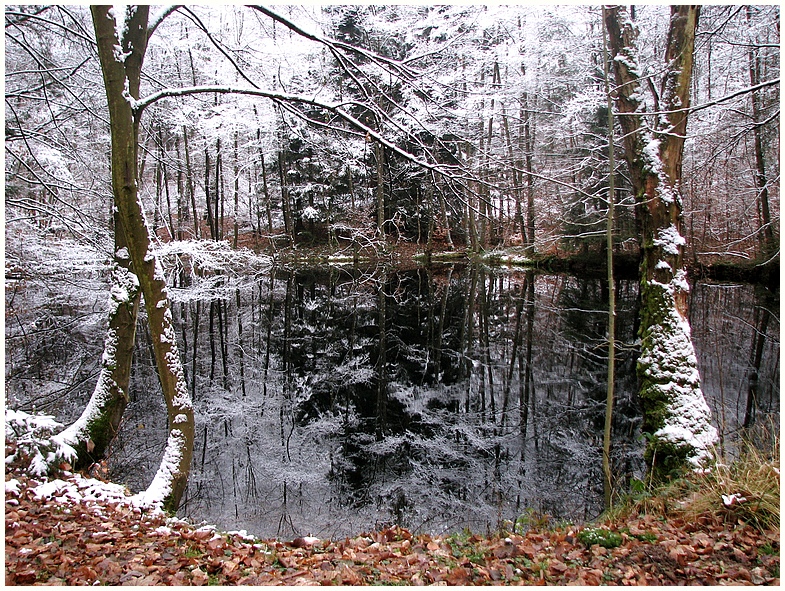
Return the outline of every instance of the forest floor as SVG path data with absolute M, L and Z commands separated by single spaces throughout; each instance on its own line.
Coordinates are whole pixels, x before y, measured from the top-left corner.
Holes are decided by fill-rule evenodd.
M 108 584 L 113 585 L 366 585 L 565 584 L 600 585 L 728 584 L 779 585 L 779 528 L 757 528 L 731 511 L 697 514 L 682 512 L 671 502 L 668 510 L 627 511 L 594 526 L 593 540 L 588 537 L 591 527 L 553 525 L 546 519 L 530 521 L 528 531 L 488 537 L 467 533 L 443 536 L 415 535 L 398 527 L 339 540 L 296 539 L 291 541 L 254 539 L 243 532 L 221 532 L 210 526 L 200 527 L 156 513 L 144 513 L 124 501 L 96 495 L 97 488 L 116 486 L 64 473 L 59 481 L 36 481 L 22 475 L 6 472 L 5 584 L 18 585 Z

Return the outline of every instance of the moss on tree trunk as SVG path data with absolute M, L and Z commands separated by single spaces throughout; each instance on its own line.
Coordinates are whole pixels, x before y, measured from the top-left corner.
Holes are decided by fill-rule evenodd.
M 689 288 L 683 263 L 682 204 L 680 192 L 683 148 L 686 131 L 691 76 L 695 33 L 699 11 L 699 6 L 673 6 L 667 41 L 664 72 L 659 93 L 659 108 L 665 113 L 652 116 L 655 124 L 645 123 L 641 100 L 641 84 L 636 45 L 637 29 L 624 7 L 616 6 L 607 11 L 606 16 L 617 87 L 616 106 L 622 115 L 619 119 L 625 135 L 624 147 L 636 201 L 636 217 L 641 236 L 641 353 L 638 363 L 644 432 L 650 436 L 645 454 L 653 476 L 661 478 L 688 462 L 697 463 L 705 458 L 717 432 L 709 423 L 710 412 L 703 396 L 687 316 L 687 296 Z

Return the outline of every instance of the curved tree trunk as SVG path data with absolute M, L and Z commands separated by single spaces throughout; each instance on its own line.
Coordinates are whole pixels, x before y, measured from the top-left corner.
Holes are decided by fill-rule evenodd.
M 111 443 L 118 433 L 124 412 L 129 400 L 128 394 L 139 302 L 139 285 L 136 277 L 129 269 L 130 263 L 125 242 L 125 236 L 119 216 L 115 213 L 115 261 L 111 275 L 109 319 L 98 381 L 88 404 L 78 419 L 55 437 L 55 440 L 73 447 L 77 453 L 72 466 L 77 470 L 83 470 L 107 457 Z
M 134 100 L 138 99 L 141 68 L 147 45 L 148 6 L 133 6 L 125 8 L 92 5 L 91 9 L 110 115 L 112 154 L 112 184 L 116 210 L 123 227 L 132 269 L 138 279 L 140 290 L 144 297 L 158 373 L 168 412 L 169 436 L 160 467 L 151 485 L 142 495 L 142 500 L 149 503 L 162 503 L 165 509 L 175 511 L 186 486 L 193 452 L 194 420 L 191 399 L 187 390 L 180 356 L 178 351 L 164 276 L 159 263 L 151 250 L 151 241 L 138 192 L 137 155 L 139 124 L 133 108 Z
M 716 429 L 710 424 L 710 411 L 702 394 L 696 358 L 687 317 L 687 295 L 689 288 L 683 263 L 685 241 L 682 235 L 682 204 L 680 191 L 683 149 L 688 113 L 681 109 L 688 108 L 695 33 L 699 11 L 699 6 L 674 6 L 671 10 L 671 19 L 665 58 L 665 72 L 659 95 L 659 107 L 668 114 L 656 117 L 653 127 L 646 127 L 639 97 L 641 89 L 636 48 L 637 31 L 625 8 L 616 6 L 608 10 L 606 18 L 617 86 L 616 104 L 624 136 L 624 147 L 636 200 L 636 210 L 642 242 L 641 281 L 641 354 L 637 364 L 643 408 L 643 430 L 651 435 L 645 456 L 655 477 L 662 477 L 686 463 L 699 464 L 708 454 L 717 437 Z

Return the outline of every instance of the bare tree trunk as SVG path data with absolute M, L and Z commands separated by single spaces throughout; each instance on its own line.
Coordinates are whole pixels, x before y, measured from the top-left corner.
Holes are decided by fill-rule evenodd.
M 239 171 L 238 148 L 238 133 L 235 131 L 234 138 L 234 150 L 233 154 L 234 160 L 234 166 L 233 170 L 234 180 L 233 186 L 234 200 L 234 213 L 233 236 L 233 248 L 237 248 L 238 244 L 239 224 L 238 226 L 239 212 Z
M 289 237 L 292 245 L 294 245 L 295 231 L 294 226 L 294 222 L 292 218 L 291 203 L 286 180 L 285 161 L 285 153 L 282 148 L 279 152 L 278 165 L 281 189 L 282 207 L 284 220 L 285 232 Z
M 196 201 L 194 182 L 194 175 L 191 164 L 187 128 L 183 125 L 184 151 L 186 166 L 186 189 L 190 198 L 190 201 L 192 209 L 194 228 L 194 238 L 197 239 L 201 238 L 199 218 Z
M 387 359 L 386 298 L 385 288 L 386 276 L 384 276 L 379 285 L 378 294 L 379 346 L 377 361 L 377 376 L 376 425 L 376 439 L 381 441 L 387 428 L 387 404 L 388 400 L 387 385 Z
M 161 212 L 162 175 L 163 148 L 160 142 L 160 130 L 159 128 L 158 158 L 154 164 L 155 188 L 155 196 L 153 217 L 152 226 L 152 231 L 153 235 L 157 235 L 158 226 L 160 222 Z
M 350 194 L 351 204 L 351 208 L 355 210 L 355 195 L 353 177 L 350 164 L 347 163 L 347 168 L 348 186 Z
M 167 214 L 164 221 L 168 221 L 168 230 L 170 235 L 170 239 L 174 240 L 176 235 L 174 228 L 174 224 L 172 215 L 171 198 L 169 188 L 168 168 L 165 161 L 166 150 L 164 149 L 162 153 L 162 159 L 161 163 L 162 169 L 162 179 L 167 208 Z
M 445 235 L 448 246 L 452 249 L 454 245 L 451 232 L 449 217 L 447 214 L 446 201 L 444 191 L 439 189 L 440 212 L 445 230 Z
M 175 136 L 175 147 L 177 162 L 177 213 L 176 236 L 176 240 L 183 240 L 183 220 L 188 218 L 188 208 L 183 204 L 184 194 L 184 187 L 183 170 L 180 152 L 180 140 L 178 136 Z
M 223 236 L 223 204 L 224 200 L 223 181 L 222 153 L 221 148 L 221 140 L 219 137 L 216 142 L 215 184 L 213 193 L 214 195 L 214 204 L 215 210 L 213 216 L 213 220 L 215 225 L 214 240 L 221 240 Z
M 205 197 L 207 220 L 210 231 L 210 236 L 212 240 L 217 240 L 216 231 L 217 224 L 214 219 L 212 202 L 216 197 L 211 200 L 210 172 L 211 166 L 209 150 L 208 145 L 205 145 L 205 178 L 204 185 Z
M 515 223 L 520 231 L 522 243 L 527 243 L 526 234 L 526 227 L 523 219 L 522 206 L 522 175 L 518 170 L 516 163 L 508 118 L 503 103 L 501 107 L 503 125 L 508 154 L 508 159 L 512 170 L 513 186 L 513 191 L 515 202 L 515 209 L 514 218 L 515 222 L 510 232 L 515 235 Z
M 761 124 L 761 106 L 760 91 L 751 93 L 753 128 L 754 148 L 756 169 L 755 176 L 755 182 L 758 190 L 757 197 L 762 226 L 760 236 L 762 258 L 768 259 L 777 252 L 778 244 L 775 240 L 769 204 L 768 183 L 763 144 L 763 130 Z M 756 48 L 750 43 L 748 51 L 749 73 L 751 87 L 761 83 L 760 60 L 756 53 Z M 747 6 L 746 13 L 747 22 L 751 22 L 752 14 L 752 6 Z
M 218 320 L 219 342 L 222 366 L 222 385 L 224 390 L 228 392 L 228 346 L 227 342 L 228 318 L 228 314 L 226 310 L 226 300 L 217 301 Z
M 201 302 L 198 300 L 195 301 L 195 311 L 193 323 L 193 351 L 191 369 L 192 376 L 191 391 L 192 400 L 196 400 L 196 385 L 198 342 Z
M 485 128 L 484 115 L 479 120 L 479 147 L 478 178 L 482 181 L 478 184 L 477 197 L 477 218 L 476 223 L 477 243 L 475 246 L 475 252 L 479 252 L 487 242 L 486 238 L 486 224 L 487 212 L 486 208 L 487 198 L 487 189 L 484 181 L 488 181 L 488 154 L 490 150 L 490 146 L 486 145 L 485 136 Z M 485 87 L 485 72 L 483 67 L 480 77 L 480 86 Z M 483 97 L 480 104 L 480 112 L 485 113 L 485 100 Z M 492 121 L 493 117 L 491 116 L 489 124 L 489 131 L 492 132 Z
M 534 254 L 535 237 L 535 217 L 534 194 L 534 182 L 532 157 L 533 153 L 533 136 L 531 128 L 531 113 L 529 109 L 529 100 L 528 93 L 524 92 L 522 97 L 521 116 L 523 123 L 522 127 L 523 137 L 522 141 L 526 167 L 527 179 L 527 231 L 525 237 L 525 242 L 529 255 Z
M 209 316 L 209 338 L 211 357 L 211 361 L 209 378 L 211 383 L 215 380 L 215 369 L 217 357 L 216 356 L 216 350 L 215 346 L 216 342 L 215 335 L 215 312 L 217 301 L 213 299 L 210 301 Z
M 260 151 L 260 159 L 262 172 L 263 186 L 263 191 L 265 199 L 267 216 L 268 232 L 272 235 L 273 228 L 271 210 L 271 200 L 269 194 L 265 161 L 264 154 Z M 260 225 L 260 216 L 257 214 L 257 224 Z
M 376 187 L 377 207 L 377 230 L 381 239 L 385 239 L 385 211 L 384 188 L 384 149 L 378 142 L 374 142 L 374 151 L 376 162 L 377 183 Z
M 246 394 L 246 392 L 244 358 L 243 337 L 243 329 L 241 309 L 241 301 L 239 287 L 236 291 L 237 317 L 238 335 L 238 346 L 237 348 L 239 356 L 241 390 L 244 399 Z
M 606 408 L 603 441 L 603 475 L 604 502 L 606 510 L 612 506 L 613 498 L 613 475 L 610 455 L 611 443 L 615 377 L 615 319 L 616 321 L 613 245 L 613 237 L 615 186 L 615 160 L 613 103 L 610 88 L 607 35 L 606 29 L 604 25 L 606 10 L 603 6 L 603 63 L 605 90 L 607 102 L 608 120 L 608 158 L 609 172 L 608 195 L 608 208 L 606 228 L 607 270 L 609 300 L 608 305 L 608 358 Z

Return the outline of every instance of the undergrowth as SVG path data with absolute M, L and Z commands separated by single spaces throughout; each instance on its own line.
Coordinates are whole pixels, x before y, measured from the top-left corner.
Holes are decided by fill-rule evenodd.
M 622 499 L 620 503 L 602 515 L 600 521 L 614 521 L 631 514 L 653 514 L 665 516 L 677 513 L 687 519 L 696 520 L 700 517 L 707 517 L 724 522 L 743 522 L 751 525 L 760 531 L 778 529 L 780 521 L 780 505 L 779 438 L 774 428 L 762 428 L 753 433 L 748 433 L 738 445 L 737 457 L 731 458 L 716 451 L 709 469 L 685 473 L 669 482 L 655 487 L 648 487 L 638 481 L 631 492 Z M 766 445 L 761 445 L 761 441 L 766 441 Z

